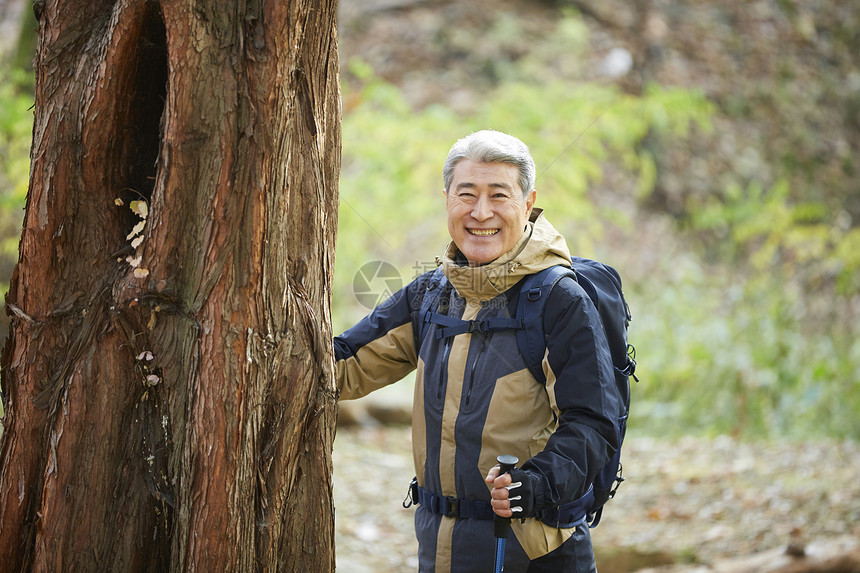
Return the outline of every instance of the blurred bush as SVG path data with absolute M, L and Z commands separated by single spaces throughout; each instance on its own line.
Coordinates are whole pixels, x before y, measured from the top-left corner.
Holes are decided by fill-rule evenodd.
M 707 131 L 714 108 L 698 92 L 650 87 L 638 98 L 598 84 L 505 85 L 487 95 L 477 113 L 462 117 L 437 105 L 413 111 L 394 87 L 378 79 L 361 62 L 353 62 L 353 73 L 360 81 L 344 86 L 346 109 L 343 123 L 344 153 L 333 309 L 336 331 L 342 331 L 367 312 L 353 297 L 353 274 L 368 260 L 385 260 L 397 265 L 405 282 L 430 267 L 447 242 L 440 168 L 452 142 L 473 130 L 489 127 L 514 133 L 530 144 L 539 172 L 537 205 L 546 208 L 549 219 L 565 232 L 578 252 L 614 263 L 622 270 L 634 316 L 630 339 L 638 348 L 642 382 L 634 388 L 633 430 L 672 434 L 704 432 L 799 438 L 817 435 L 860 437 L 856 416 L 860 403 L 856 387 L 860 374 L 860 339 L 851 321 L 812 321 L 816 300 L 780 269 L 771 274 L 765 262 L 743 265 L 738 262 L 756 228 L 766 230 L 773 248 L 787 248 L 808 228 L 796 225 L 783 201 L 785 182 L 771 190 L 726 190 L 738 201 L 697 213 L 697 230 L 706 232 L 710 224 L 733 225 L 738 231 L 723 242 L 721 257 L 708 261 L 670 226 L 651 233 L 643 222 L 656 216 L 640 208 L 629 211 L 629 201 L 646 201 L 656 178 L 652 158 L 642 142 L 647 137 L 685 138 L 693 127 Z M 589 194 L 590 187 L 603 185 L 606 166 L 627 172 L 634 184 L 614 192 L 611 203 Z
M 512 133 L 528 143 L 538 168 L 538 206 L 547 209 L 549 219 L 561 228 L 575 226 L 582 242 L 599 236 L 605 220 L 626 216 L 611 206 L 598 214 L 588 189 L 603 178 L 603 165 L 610 162 L 636 177 L 639 183 L 627 191 L 628 199 L 653 186 L 654 166 L 650 156 L 639 143 L 650 133 L 683 135 L 693 123 L 707 129 L 711 105 L 697 92 L 654 87 L 641 97 L 627 95 L 615 87 L 592 84 L 549 83 L 540 85 L 511 82 L 487 93 L 474 114 L 459 114 L 436 104 L 417 111 L 407 104 L 398 89 L 378 78 L 361 61 L 353 61 L 349 69 L 355 81 L 344 83 L 343 164 L 340 183 L 341 202 L 335 276 L 335 330 L 347 328 L 367 310 L 352 306 L 352 276 L 366 261 L 385 260 L 398 267 L 405 281 L 435 266 L 433 257 L 441 255 L 448 241 L 441 169 L 449 149 L 455 140 L 479 129 L 491 128 Z
M 597 257 L 621 269 L 634 316 L 630 339 L 638 348 L 642 382 L 634 388 L 633 431 L 658 434 L 727 433 L 747 437 L 787 437 L 832 436 L 860 438 L 856 412 L 860 410 L 860 337 L 856 326 L 858 235 L 850 220 L 835 215 L 829 200 L 806 199 L 797 174 L 776 162 L 767 166 L 767 177 L 755 177 L 755 167 L 742 171 L 729 167 L 702 185 L 698 178 L 723 156 L 705 154 L 722 138 L 727 145 L 725 103 L 712 101 L 703 90 L 645 84 L 635 91 L 603 81 L 577 81 L 542 72 L 534 58 L 522 57 L 515 63 L 495 63 L 491 85 L 480 91 L 480 100 L 459 110 L 432 104 L 420 108 L 407 103 L 401 90 L 377 77 L 366 63 L 352 60 L 344 77 L 344 161 L 333 314 L 336 332 L 345 329 L 367 312 L 352 296 L 352 276 L 364 262 L 381 258 L 397 265 L 405 282 L 431 267 L 447 241 L 440 171 L 449 146 L 458 138 L 477 129 L 492 128 L 513 133 L 529 144 L 538 167 L 538 202 L 578 254 Z M 570 14 L 557 24 L 564 33 L 585 33 Z M 746 161 L 766 161 L 744 146 Z M 820 184 L 813 169 L 805 176 Z M 667 189 L 679 198 L 667 200 Z

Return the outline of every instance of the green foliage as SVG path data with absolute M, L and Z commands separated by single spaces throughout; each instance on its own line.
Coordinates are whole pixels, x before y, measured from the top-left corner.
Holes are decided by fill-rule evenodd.
M 848 229 L 829 226 L 821 203 L 787 203 L 788 183 L 782 180 L 771 186 L 735 183 L 701 203 L 690 220 L 690 232 L 711 235 L 717 248 L 706 263 L 689 242 L 651 257 L 641 250 L 636 222 L 609 203 L 598 207 L 588 191 L 602 183 L 607 169 L 627 173 L 630 186 L 613 192 L 646 202 L 657 180 L 657 164 L 645 142 L 650 137 L 686 138 L 693 125 L 699 134 L 710 131 L 714 109 L 698 91 L 651 86 L 638 98 L 607 85 L 554 81 L 537 85 L 512 80 L 487 93 L 475 112 L 459 114 L 438 105 L 414 111 L 396 88 L 378 79 L 360 62 L 352 63 L 352 75 L 359 81 L 345 85 L 344 152 L 334 303 L 335 331 L 343 330 L 366 313 L 352 295 L 352 279 L 360 265 L 377 258 L 398 266 L 404 283 L 429 267 L 447 242 L 440 170 L 448 149 L 455 139 L 482 127 L 511 132 L 529 143 L 538 166 L 538 205 L 548 209 L 552 220 L 580 245 L 611 262 L 621 260 L 629 298 L 635 314 L 630 337 L 638 349 L 642 382 L 635 386 L 631 427 L 639 433 L 682 434 L 688 432 L 803 438 L 818 434 L 860 438 L 855 412 L 860 411 L 860 334 L 850 323 L 821 320 L 820 306 L 837 313 L 850 301 L 842 297 L 816 305 L 790 274 L 797 265 L 857 265 L 860 249 L 840 246 L 859 237 Z M 614 247 L 601 241 L 606 229 L 619 220 L 624 243 Z M 634 258 L 647 256 L 655 263 L 642 272 L 635 269 Z M 651 241 L 656 244 L 677 239 L 667 236 Z
M 0 76 L 8 79 L 0 83 L 0 276 L 0 288 L 4 293 L 8 288 L 8 280 L 17 255 L 17 248 L 29 178 L 29 152 L 33 122 L 32 106 L 33 102 L 33 73 L 0 63 Z
M 709 94 L 716 103 L 713 135 L 699 138 L 693 148 L 663 139 L 652 142 L 657 157 L 672 174 L 654 189 L 651 205 L 672 212 L 707 256 L 744 266 L 743 272 L 778 271 L 810 293 L 824 289 L 841 296 L 860 296 L 860 267 L 858 261 L 860 215 L 858 153 L 860 146 L 860 60 L 851 55 L 858 53 L 860 13 L 856 5 L 797 2 L 772 3 L 753 17 L 743 3 L 707 2 L 686 8 L 701 10 L 699 18 L 689 17 L 666 44 L 682 41 L 697 48 L 684 56 L 709 70 Z M 749 19 L 774 25 L 769 34 L 754 33 L 741 23 Z
M 33 103 L 32 84 L 32 74 L 20 69 L 11 69 L 7 68 L 0 71 L 7 80 L 0 83 L 0 158 L 0 207 L 4 210 L 10 207 L 21 207 L 26 196 L 29 168 L 29 158 L 28 153 L 33 123 L 32 107 Z
M 860 439 L 860 426 L 855 417 L 860 408 L 860 339 L 856 327 L 817 328 L 809 322 L 810 305 L 824 301 L 806 301 L 802 292 L 774 274 L 743 275 L 734 273 L 731 265 L 721 265 L 725 272 L 716 272 L 713 266 L 706 268 L 690 253 L 671 253 L 652 274 L 660 280 L 635 284 L 628 297 L 634 312 L 631 335 L 640 359 L 642 383 L 634 387 L 635 404 L 630 426 L 640 432 L 672 435 L 690 432 L 728 433 L 750 437 L 768 436 L 799 439 L 828 435 Z
M 675 89 L 652 87 L 641 97 L 628 96 L 612 86 L 555 82 L 544 85 L 506 83 L 487 94 L 476 112 L 462 116 L 437 105 L 414 111 L 395 87 L 375 77 L 362 62 L 352 62 L 349 70 L 359 85 L 344 84 L 343 157 L 334 304 L 335 330 L 346 328 L 367 310 L 355 307 L 351 292 L 353 276 L 361 265 L 371 260 L 387 260 L 399 268 L 405 281 L 433 267 L 434 256 L 441 255 L 447 240 L 441 168 L 451 144 L 459 138 L 479 129 L 490 128 L 513 133 L 529 143 L 538 168 L 538 206 L 552 210 L 554 220 L 564 220 L 591 236 L 599 235 L 603 218 L 614 216 L 612 212 L 597 214 L 587 190 L 602 178 L 605 163 L 612 163 L 640 178 L 640 188 L 654 184 L 653 160 L 638 145 L 651 132 L 683 135 L 692 122 L 707 128 L 710 106 L 700 94 Z
M 860 290 L 860 230 L 839 222 L 824 203 L 812 201 L 792 203 L 789 181 L 780 178 L 772 187 L 765 189 L 755 180 L 743 189 L 737 182 L 729 185 L 722 196 L 708 196 L 701 207 L 691 214 L 691 226 L 695 232 L 710 234 L 711 249 L 719 249 L 721 259 L 750 265 L 756 272 L 773 271 L 775 267 L 782 273 L 794 276 L 817 288 L 829 278 L 835 281 L 837 293 L 854 294 Z

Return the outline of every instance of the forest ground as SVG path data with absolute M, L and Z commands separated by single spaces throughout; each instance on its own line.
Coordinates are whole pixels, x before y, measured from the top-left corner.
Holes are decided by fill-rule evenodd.
M 640 435 L 633 430 L 625 442 L 623 453 L 624 472 L 627 480 L 605 510 L 603 521 L 592 533 L 601 573 L 619 573 L 678 562 L 704 563 L 849 534 L 860 538 L 860 443 L 821 441 L 803 443 L 741 442 L 729 437 L 665 439 Z M 413 474 L 409 426 L 370 425 L 338 429 L 334 451 L 337 569 L 354 573 L 416 571 L 416 546 L 412 521 L 414 509 L 403 509 L 401 504 Z

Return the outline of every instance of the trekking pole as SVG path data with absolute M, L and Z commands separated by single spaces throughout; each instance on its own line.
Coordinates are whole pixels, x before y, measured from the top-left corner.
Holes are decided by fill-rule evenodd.
M 506 539 L 510 528 L 511 518 L 504 518 L 494 515 L 494 533 L 496 540 L 495 573 L 501 573 L 504 568 L 504 559 Z M 500 475 L 508 473 L 513 469 L 518 461 L 517 457 L 509 455 L 501 455 L 497 457 L 500 467 Z

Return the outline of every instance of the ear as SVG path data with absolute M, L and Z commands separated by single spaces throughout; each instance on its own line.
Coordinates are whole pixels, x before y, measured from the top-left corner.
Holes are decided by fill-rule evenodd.
M 527 210 L 526 212 L 527 218 L 530 217 L 532 209 L 534 205 L 536 198 L 536 190 L 533 190 L 527 194 L 526 199 L 526 204 Z

